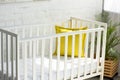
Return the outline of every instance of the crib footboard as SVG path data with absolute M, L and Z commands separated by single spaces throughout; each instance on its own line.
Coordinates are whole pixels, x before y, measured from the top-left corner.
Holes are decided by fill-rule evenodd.
M 15 77 L 17 80 L 17 75 L 18 71 L 17 66 L 18 68 L 17 58 L 18 54 L 17 56 L 17 35 L 11 32 L 1 29 L 0 30 L 0 80 L 15 80 Z

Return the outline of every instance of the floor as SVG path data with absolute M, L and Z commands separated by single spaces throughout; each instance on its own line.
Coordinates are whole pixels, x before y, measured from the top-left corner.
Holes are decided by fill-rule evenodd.
M 104 78 L 104 80 L 120 80 L 120 76 L 115 76 L 114 79 Z M 89 80 L 99 80 L 99 77 L 94 77 L 96 78 L 86 79 Z
M 104 80 L 120 80 L 120 77 L 116 77 L 113 79 L 104 78 Z M 99 80 L 99 77 L 94 77 L 96 78 L 86 79 L 89 80 Z M 0 80 L 2 80 L 1 77 Z
M 120 76 L 115 76 L 114 79 L 104 78 L 104 80 L 120 80 Z M 88 80 L 99 80 L 99 75 L 98 77 L 91 78 L 89 79 L 85 79 Z M 0 80 L 2 80 L 1 77 Z M 11 80 L 11 79 L 10 78 L 10 80 Z

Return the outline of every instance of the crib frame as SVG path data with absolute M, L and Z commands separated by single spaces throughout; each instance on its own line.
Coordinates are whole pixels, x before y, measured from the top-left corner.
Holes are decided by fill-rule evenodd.
M 71 73 L 71 77 L 70 80 L 82 80 L 97 76 L 101 75 L 100 76 L 100 80 L 103 80 L 104 70 L 104 64 L 105 54 L 106 38 L 107 28 L 107 24 L 105 23 L 94 21 L 83 19 L 82 19 L 71 17 L 70 21 L 69 19 L 70 24 L 68 24 L 71 28 L 72 26 L 72 20 L 76 21 L 75 22 L 76 27 L 79 20 L 81 23 L 84 22 L 91 24 L 95 28 L 81 31 L 69 32 L 67 33 L 57 34 L 43 35 L 39 36 L 39 34 L 39 30 L 36 35 L 38 35 L 38 36 L 34 37 L 32 37 L 32 31 L 30 31 L 30 37 L 26 38 L 25 35 L 25 27 L 23 27 L 22 38 L 19 37 L 19 35 L 17 35 L 17 31 L 18 27 L 11 27 L 0 29 L 1 41 L 0 40 L 1 48 L 1 54 L 0 52 L 1 58 L 0 56 L 1 64 L 1 68 L 2 66 L 1 72 L 1 76 L 3 80 L 10 80 L 8 79 L 15 80 L 20 80 L 19 71 L 20 73 L 19 68 L 20 50 L 20 43 L 23 43 L 22 49 L 24 49 L 23 52 L 25 53 L 29 52 L 27 50 L 27 43 L 29 42 L 33 53 L 37 53 L 35 54 L 32 54 L 31 52 L 30 56 L 32 55 L 32 69 L 33 74 L 32 79 L 35 80 L 36 80 L 36 74 L 35 67 L 37 67 L 33 64 L 35 64 L 36 54 L 39 54 L 38 53 L 38 43 L 39 39 L 42 43 L 41 46 L 42 46 L 41 53 L 42 51 L 41 58 L 41 65 L 42 63 L 41 70 L 41 80 L 44 80 L 44 63 L 43 63 L 45 55 L 44 56 L 45 50 L 45 40 L 49 40 L 50 42 L 50 53 L 49 57 L 50 63 L 52 60 L 53 54 L 52 56 L 53 48 L 52 50 L 53 44 L 53 40 L 54 38 L 58 38 L 58 45 L 57 66 L 57 76 L 56 80 L 59 80 L 60 76 L 59 75 L 59 71 L 60 53 L 60 38 L 61 36 L 65 36 L 65 50 L 64 67 L 64 80 L 68 80 L 66 78 L 66 73 L 67 55 L 67 50 L 68 36 L 71 35 L 73 36 L 72 41 L 73 47 L 71 59 L 72 59 L 71 67 L 72 67 Z M 95 39 L 95 35 L 97 32 L 97 39 L 96 54 L 97 64 L 97 68 L 95 73 L 91 72 L 93 71 L 91 70 L 89 75 L 85 73 L 84 74 L 81 78 L 79 70 L 80 71 L 79 67 L 80 65 L 79 60 L 81 57 L 82 56 L 78 56 L 78 73 L 76 78 L 74 77 L 72 73 L 73 73 L 74 54 L 74 44 L 75 38 L 74 40 L 75 35 L 79 34 L 80 37 L 85 32 L 88 37 L 90 33 L 91 35 L 91 39 L 86 38 L 86 45 L 90 44 L 87 42 L 90 40 L 94 41 L 92 43 L 91 41 L 90 47 L 94 47 L 92 48 L 90 48 L 90 55 L 89 57 L 92 59 L 94 59 L 95 55 L 94 57 L 95 50 L 94 52 L 95 42 L 94 44 Z M 4 61 L 3 56 L 2 58 L 4 52 L 3 51 L 3 44 L 1 44 L 5 42 L 6 45 L 5 50 L 6 52 L 10 52 L 7 50 L 10 49 L 11 51 L 11 59 L 10 61 L 12 62 L 11 69 L 12 73 L 11 77 L 9 77 L 8 62 L 9 62 L 7 58 L 10 56 L 8 55 L 5 56 L 7 60 L 6 62 L 7 68 L 6 66 L 7 71 L 8 72 L 4 73 L 3 65 Z M 27 77 L 27 58 L 28 54 L 23 54 L 22 57 L 24 61 L 24 80 L 28 80 Z M 52 73 L 52 68 L 51 64 L 52 64 L 51 62 L 49 65 L 49 80 L 52 80 L 52 76 L 51 71 Z M 9 40 L 8 36 L 6 36 L 6 41 L 3 42 L 3 37 L 2 33 L 6 34 L 11 36 L 11 39 Z M 87 56 L 88 50 L 88 46 L 86 46 L 85 50 L 86 54 L 85 59 L 88 58 L 88 55 Z M 11 32 L 10 30 L 11 28 L 14 29 L 14 32 Z M 95 23 L 96 24 L 99 26 L 96 29 L 95 27 Z M 16 73 L 14 76 L 14 68 L 16 69 Z M 11 44 L 8 44 L 8 40 L 9 41 L 11 41 Z M 100 62 L 100 58 L 102 58 L 101 65 Z M 14 58 L 15 58 L 15 63 L 13 62 Z M 79 44 L 83 43 L 82 42 L 81 40 Z M 17 66 L 14 67 L 13 68 L 14 64 Z M 102 33 L 104 35 L 101 37 Z M 65 25 L 65 23 L 61 24 L 64 25 Z M 102 44 L 99 42 L 103 41 L 102 42 Z M 82 47 L 80 44 L 79 47 Z M 101 55 L 100 56 L 100 51 L 101 51 Z M 100 72 L 99 69 L 99 68 L 101 68 Z M 12 47 L 8 47 L 8 45 L 10 46 Z M 101 48 L 101 44 L 102 46 L 102 48 Z M 102 49 L 102 52 L 101 50 L 99 49 Z M 80 49 L 79 52 L 81 51 Z M 7 54 L 9 53 L 4 53 Z M 14 40 L 13 38 L 14 36 Z M 12 57 L 13 55 L 14 57 Z M 39 29 L 39 26 L 38 27 Z M 14 45 L 13 44 L 14 42 Z M 14 47 L 14 50 L 13 48 Z

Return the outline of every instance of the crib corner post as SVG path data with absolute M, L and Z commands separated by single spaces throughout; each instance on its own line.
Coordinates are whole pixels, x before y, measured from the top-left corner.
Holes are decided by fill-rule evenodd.
M 20 36 L 16 35 L 16 80 L 19 80 L 19 73 L 18 75 L 19 71 L 19 37 Z
M 100 76 L 100 80 L 103 80 L 104 74 L 103 72 Z
M 102 68 L 102 72 L 100 76 L 100 80 L 103 80 L 104 74 L 104 69 L 105 57 L 106 44 L 107 31 L 107 24 L 105 22 L 103 34 L 103 38 L 102 42 L 103 40 L 102 45 L 103 45 L 102 48 L 102 66 L 101 64 Z

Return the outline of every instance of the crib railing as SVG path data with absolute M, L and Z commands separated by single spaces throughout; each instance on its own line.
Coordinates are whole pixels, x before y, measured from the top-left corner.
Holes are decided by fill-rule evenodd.
M 1 76 L 0 74 L 0 80 L 9 80 L 10 79 L 15 80 L 15 77 L 17 80 L 18 76 L 17 74 L 18 72 L 18 65 L 17 60 L 18 62 L 17 58 L 18 60 L 17 47 L 17 35 L 11 32 L 1 29 L 0 30 L 0 66 L 1 64 L 0 68 L 0 72 Z
M 59 25 L 66 27 L 74 28 L 85 27 L 85 26 L 89 28 L 96 28 L 101 27 L 101 26 L 105 28 L 106 27 L 106 23 L 95 21 L 85 19 L 75 18 L 76 17 L 71 17 L 70 19 L 66 21 L 61 24 L 61 22 Z

